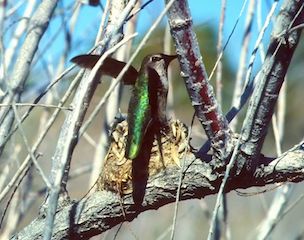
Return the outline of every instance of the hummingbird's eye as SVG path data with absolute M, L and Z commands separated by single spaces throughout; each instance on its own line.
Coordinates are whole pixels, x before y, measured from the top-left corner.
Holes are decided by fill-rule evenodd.
M 161 57 L 156 56 L 152 56 L 151 59 L 153 62 L 156 62 L 161 60 Z

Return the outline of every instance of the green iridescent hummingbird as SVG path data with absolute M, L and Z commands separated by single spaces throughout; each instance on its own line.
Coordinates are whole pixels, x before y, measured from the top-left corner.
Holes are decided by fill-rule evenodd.
M 167 122 L 166 117 L 166 104 L 168 89 L 167 70 L 169 63 L 177 57 L 163 54 L 153 54 L 145 57 L 142 63 L 132 96 L 131 97 L 128 112 L 128 126 L 129 126 L 126 150 L 126 158 L 133 159 L 137 157 L 149 124 L 155 124 L 159 126 L 166 125 Z
M 139 154 L 143 141 L 145 135 L 151 124 L 159 128 L 167 126 L 166 111 L 166 107 L 168 88 L 167 70 L 169 63 L 177 57 L 177 55 L 168 55 L 159 53 L 146 56 L 142 62 L 140 70 L 138 72 L 134 67 L 130 66 L 122 79 L 124 84 L 133 85 L 134 83 L 134 89 L 130 101 L 128 111 L 128 132 L 125 156 L 129 159 L 135 159 Z M 101 74 L 105 74 L 116 78 L 126 63 L 107 57 L 102 66 L 99 70 Z M 82 67 L 89 68 L 93 68 L 100 57 L 99 55 L 81 55 L 70 60 Z

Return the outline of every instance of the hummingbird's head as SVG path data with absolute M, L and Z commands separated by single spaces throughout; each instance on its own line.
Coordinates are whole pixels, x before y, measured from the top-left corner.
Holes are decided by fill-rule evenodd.
M 148 67 L 153 69 L 157 71 L 157 72 L 162 71 L 167 71 L 168 66 L 170 62 L 176 58 L 177 58 L 177 55 L 168 55 L 160 53 L 156 54 L 153 54 L 146 57 L 146 60 L 145 58 Z

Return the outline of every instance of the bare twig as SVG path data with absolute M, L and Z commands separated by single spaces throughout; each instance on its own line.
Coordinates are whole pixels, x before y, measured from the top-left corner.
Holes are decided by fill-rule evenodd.
M 13 104 L 17 107 L 26 107 L 30 106 L 34 107 L 51 108 L 53 108 L 63 110 L 71 111 L 74 109 L 70 106 L 68 107 L 56 106 L 58 105 L 42 104 L 26 103 L 15 103 Z M 3 107 L 12 107 L 13 103 L 9 103 L 11 104 L 0 104 L 0 108 Z M 20 117 L 20 121 L 21 123 L 21 119 Z
M 249 3 L 248 7 L 244 33 L 242 42 L 238 69 L 236 79 L 233 96 L 232 101 L 232 106 L 238 106 L 239 102 L 240 97 L 241 99 L 242 89 L 242 84 L 244 83 L 243 79 L 247 64 L 246 63 L 248 49 L 252 26 L 253 21 L 254 11 L 255 0 L 250 0 Z M 235 130 L 237 123 L 237 117 L 231 122 L 230 126 L 232 130 Z
M 13 102 L 12 106 L 16 120 L 17 120 L 18 125 L 21 136 L 30 157 L 42 179 L 47 187 L 50 188 L 51 186 L 51 185 L 48 179 L 44 173 L 38 162 L 36 157 L 34 153 L 31 149 L 30 145 L 20 120 L 20 117 L 17 109 Z
M 271 9 L 268 14 L 262 29 L 261 30 L 257 39 L 252 53 L 249 61 L 248 68 L 246 73 L 245 82 L 245 86 L 247 82 L 251 80 L 252 71 L 254 62 L 256 57 L 256 54 L 262 41 L 264 35 L 268 26 L 269 26 L 271 19 L 275 11 L 278 4 L 278 0 L 277 0 L 273 2 Z
M 155 0 L 149 0 L 147 1 L 141 6 L 139 7 L 141 8 L 139 8 L 132 13 L 127 19 L 127 21 L 128 21 L 135 16 L 148 5 Z
M 13 192 L 10 197 L 7 203 L 3 213 L 1 217 L 0 224 L 0 228 L 1 228 L 3 221 L 9 206 L 12 200 L 13 202 L 14 198 L 14 195 L 16 199 L 15 193 L 17 192 L 17 191 L 22 181 L 26 175 L 29 170 L 28 168 L 21 176 L 19 181 L 14 187 Z M 16 206 L 15 207 L 16 209 Z M 16 222 L 17 224 L 17 221 Z
M 189 152 L 189 148 L 187 147 L 186 147 L 183 153 L 181 158 L 182 158 L 181 168 L 179 171 L 179 177 L 178 186 L 177 190 L 175 203 L 174 214 L 172 222 L 171 236 L 170 239 L 173 240 L 174 240 L 175 230 L 176 232 L 176 227 L 178 212 L 178 208 L 180 199 L 181 191 L 183 176 L 185 173 L 185 157 L 187 153 L 188 150 Z M 194 121 L 194 116 L 193 116 L 191 124 L 188 130 L 189 134 L 187 137 L 187 146 L 189 146 L 190 138 L 192 132 L 192 128 Z
M 244 11 L 248 0 L 245 0 L 242 5 L 242 7 L 239 14 L 238 18 L 236 20 L 234 25 L 222 50 L 217 58 L 217 59 L 210 74 L 210 80 L 213 77 L 214 73 L 217 68 L 217 67 L 223 56 L 225 50 L 229 43 L 232 36 L 233 36 L 234 32 L 235 31 L 241 17 Z
M 95 40 L 95 44 L 96 46 L 98 42 L 102 40 L 102 36 L 103 37 L 105 33 L 107 20 L 111 6 L 112 0 L 107 0 L 106 3 L 104 11 L 102 17 L 98 32 Z
M 221 54 L 223 42 L 223 34 L 225 17 L 226 9 L 226 0 L 222 0 L 221 9 L 221 13 L 220 17 L 218 34 L 217 51 L 217 58 L 219 58 L 220 54 Z M 219 61 L 216 74 L 216 94 L 218 102 L 218 104 L 222 104 L 222 61 Z
M 223 194 L 222 201 L 221 205 L 216 218 L 215 229 L 215 238 L 213 239 L 220 239 L 222 234 L 223 230 L 226 231 L 228 230 L 227 225 L 227 199 L 225 194 Z M 219 60 L 222 50 L 223 40 L 224 26 L 226 10 L 226 0 L 222 0 L 221 7 L 221 13 L 220 17 L 218 33 L 217 52 L 217 57 Z M 216 95 L 218 102 L 218 104 L 222 105 L 222 86 L 223 88 L 222 75 L 223 65 L 222 61 L 219 61 L 218 66 L 216 72 Z
M 289 199 L 290 199 L 293 188 L 292 188 L 287 185 L 283 186 L 277 191 L 271 204 L 271 206 L 264 221 L 258 226 L 258 232 L 259 233 L 255 234 L 257 240 L 263 240 L 267 239 L 277 224 L 278 223 L 278 219 L 281 219 L 280 215 L 281 216 L 284 210 L 287 206 Z

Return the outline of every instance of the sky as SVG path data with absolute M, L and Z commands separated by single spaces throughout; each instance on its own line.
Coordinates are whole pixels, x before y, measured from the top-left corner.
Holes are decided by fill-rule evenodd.
M 93 45 L 92 39 L 95 39 L 99 22 L 101 18 L 102 12 L 100 8 L 86 5 L 81 9 L 80 16 L 75 27 L 75 39 L 83 38 L 85 44 L 73 40 L 72 49 L 69 58 L 87 52 Z M 62 34 L 57 38 L 53 40 L 52 37 L 58 30 L 62 24 L 62 19 L 59 13 L 60 6 L 73 6 L 76 0 L 61 0 L 55 13 L 55 20 L 51 22 L 49 29 L 43 38 L 39 47 L 40 51 L 46 51 L 47 53 L 44 60 L 47 62 L 58 61 L 58 57 L 62 52 L 64 48 L 64 44 L 61 43 L 65 41 L 64 35 Z M 193 17 L 193 24 L 197 26 L 208 25 L 213 27 L 215 32 L 217 32 L 220 14 L 221 4 L 222 0 L 188 0 L 191 13 Z M 140 12 L 137 26 L 137 30 L 139 37 L 143 36 L 161 12 L 164 6 L 164 0 L 155 0 Z M 226 56 L 229 60 L 231 66 L 236 69 L 238 62 L 244 27 L 247 7 L 245 7 L 245 11 L 240 19 L 233 35 L 225 51 Z M 227 0 L 226 16 L 224 28 L 224 43 L 226 42 L 238 18 L 243 4 L 246 0 Z M 255 0 L 257 1 L 261 1 L 262 15 L 264 20 L 272 1 L 268 0 Z M 252 38 L 255 41 L 251 41 L 250 48 L 252 50 L 258 34 L 256 22 L 253 27 Z M 11 35 L 7 33 L 6 43 L 8 45 Z M 204 49 L 201 49 L 202 55 L 204 59 Z M 266 35 L 265 42 L 269 37 L 269 30 L 268 32 L 268 38 Z M 163 20 L 163 25 L 166 24 L 166 19 Z M 145 3 L 147 0 L 143 0 Z M 104 4 L 105 0 L 102 1 Z
M 217 33 L 220 14 L 221 4 L 222 0 L 214 0 L 210 1 L 204 0 L 190 0 L 188 1 L 193 20 L 194 25 L 203 25 L 207 24 L 212 26 Z M 151 4 L 146 7 L 139 15 L 137 32 L 142 36 L 149 28 L 153 22 L 158 16 L 163 8 L 164 0 L 154 0 Z M 245 11 L 240 19 L 233 35 L 227 47 L 226 53 L 230 60 L 232 66 L 238 66 L 239 52 L 241 44 L 245 21 L 247 7 L 245 7 Z M 224 42 L 226 42 L 237 20 L 243 5 L 245 1 L 239 0 L 227 0 L 226 15 L 224 30 Z M 83 8 L 81 17 L 77 25 L 77 29 L 87 28 L 96 18 L 97 8 L 87 6 Z M 264 19 L 270 6 L 271 1 L 261 0 L 262 6 L 262 15 Z M 258 34 L 257 25 L 254 23 L 254 30 L 252 34 L 252 39 L 256 39 Z M 253 49 L 254 41 L 252 41 L 249 48 Z M 204 50 L 201 48 L 202 56 Z M 164 19 L 164 24 L 167 19 Z

